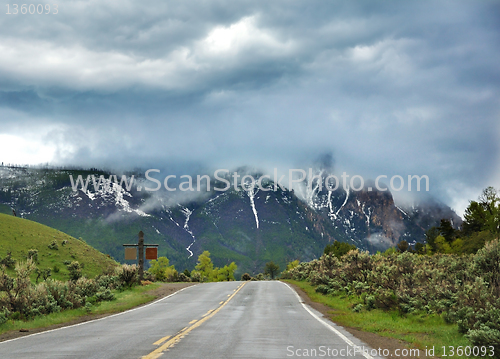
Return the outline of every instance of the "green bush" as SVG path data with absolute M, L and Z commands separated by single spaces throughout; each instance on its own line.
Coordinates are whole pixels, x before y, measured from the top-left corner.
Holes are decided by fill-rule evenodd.
M 118 277 L 123 286 L 128 287 L 130 287 L 136 283 L 137 283 L 138 279 L 137 270 L 138 272 L 136 265 L 131 265 L 123 264 L 123 265 L 117 268 L 116 271 Z
M 86 303 L 84 308 L 87 314 L 90 314 L 92 311 L 93 307 L 92 303 L 88 302 Z
M 57 242 L 58 241 L 54 240 L 48 245 L 48 248 L 53 250 L 57 250 L 59 249 L 58 246 Z
M 179 282 L 179 275 L 177 271 L 174 267 L 175 266 L 171 266 L 167 268 L 166 268 L 164 272 L 165 273 L 164 280 L 167 282 Z
M 111 301 L 115 299 L 115 297 L 113 293 L 112 293 L 110 289 L 104 289 L 104 290 L 97 292 L 96 295 L 95 295 L 98 301 Z
M 82 277 L 82 268 L 79 262 L 78 261 L 74 261 L 67 265 L 68 272 L 69 270 L 69 279 L 72 281 L 77 281 L 78 279 Z
M 376 301 L 375 296 L 371 295 L 366 295 L 364 299 L 366 309 L 368 310 L 373 309 L 377 306 L 375 306 Z
M 26 262 L 20 262 L 15 267 L 15 271 L 17 275 L 15 279 L 10 277 L 5 271 L 5 267 L 2 267 L 0 271 L 0 292 L 5 292 L 5 295 L 0 296 L 0 307 L 4 310 L 6 309 L 10 312 L 18 312 L 22 316 L 27 317 L 29 313 L 29 309 L 33 300 L 30 294 L 32 287 L 30 279 L 30 274 L 35 270 L 35 266 L 31 259 Z
M 148 272 L 152 274 L 155 278 L 155 281 L 166 281 L 166 275 L 165 271 L 169 268 L 169 259 L 166 257 L 160 257 L 156 260 L 151 260 L 150 264 L 151 266 L 148 270 Z
M 16 263 L 15 259 L 12 258 L 11 252 L 8 252 L 6 256 L 2 259 L 0 261 L 0 265 L 3 265 L 11 269 L 15 268 Z
M 327 244 L 324 250 L 324 254 L 328 255 L 332 255 L 338 258 L 340 258 L 346 254 L 350 251 L 356 249 L 356 246 L 344 242 L 334 241 L 335 242 L 331 244 Z
M 5 313 L 5 309 L 4 311 L 0 312 L 0 325 L 1 325 L 7 322 L 8 320 L 8 314 Z
M 121 286 L 118 276 L 105 275 L 95 279 L 88 279 L 83 277 L 65 282 L 58 281 L 48 278 L 43 282 L 35 284 L 31 283 L 30 276 L 36 270 L 38 274 L 45 270 L 37 270 L 33 260 L 29 259 L 28 261 L 18 263 L 15 268 L 16 278 L 10 277 L 6 272 L 5 267 L 0 268 L 0 325 L 10 319 L 17 320 L 21 319 L 25 320 L 40 315 L 45 315 L 67 309 L 81 307 L 93 302 L 113 300 L 115 295 L 110 290 Z M 78 269 L 78 262 L 72 262 L 73 269 Z
M 63 282 L 51 279 L 49 279 L 41 284 L 37 289 L 40 297 L 46 294 L 48 299 L 45 303 L 42 298 L 40 301 L 40 306 L 44 304 L 47 308 L 47 313 L 53 312 L 56 305 L 63 309 L 75 308 L 79 307 L 83 304 L 84 300 L 77 292 L 74 283 L 70 282 Z
M 42 278 L 44 279 L 42 280 L 47 280 L 51 275 L 52 274 L 52 270 L 49 268 L 45 269 L 41 269 L 37 268 L 35 271 L 35 272 L 37 275 L 36 279 L 36 283 L 38 283 L 39 279 Z
M 201 273 L 199 271 L 195 270 L 192 270 L 190 278 L 191 278 L 191 282 L 201 282 L 202 278 Z
M 28 250 L 27 259 L 32 259 L 36 264 L 38 261 L 38 250 L 34 249 L 30 249 Z
M 364 306 L 361 304 L 357 304 L 352 310 L 355 312 L 360 312 L 362 310 Z
M 496 353 L 500 352 L 500 240 L 495 240 L 488 243 L 474 255 L 470 268 L 471 277 L 475 277 L 474 282 L 470 281 L 465 283 L 463 291 L 458 294 L 458 304 L 450 312 L 450 317 L 455 318 L 459 326 L 459 331 L 464 332 L 474 345 L 494 345 Z
M 407 251 L 402 253 L 393 251 L 382 254 L 370 255 L 366 252 L 352 250 L 340 257 L 330 254 L 324 254 L 320 259 L 305 263 L 301 263 L 287 271 L 288 276 L 297 280 L 307 280 L 316 287 L 317 292 L 330 295 L 347 295 L 359 298 L 363 302 L 353 307 L 354 311 L 370 310 L 376 308 L 387 310 L 397 310 L 401 313 L 413 313 L 417 312 L 441 315 L 446 322 L 458 324 L 459 331 L 467 336 L 474 345 L 494 345 L 496 351 L 500 353 L 500 243 L 498 239 L 488 243 L 474 255 L 467 254 L 460 256 L 453 254 L 420 255 Z
M 95 281 L 96 281 L 98 287 L 102 287 L 112 289 L 116 289 L 120 288 L 121 285 L 118 276 L 114 275 L 108 275 L 110 274 L 106 275 L 101 275 L 97 277 L 96 277 Z
M 82 298 L 86 297 L 90 297 L 94 296 L 97 292 L 99 288 L 99 287 L 96 281 L 91 279 L 88 279 L 84 277 L 80 277 L 74 284 L 76 293 Z
M 169 265 L 169 260 L 165 257 L 159 257 L 158 260 L 151 260 L 151 266 L 147 273 L 153 276 L 155 281 L 173 282 L 184 281 L 190 281 L 184 277 L 187 277 L 184 273 L 180 273 L 184 275 L 183 280 L 173 265 Z
M 327 285 L 321 284 L 322 285 L 318 285 L 315 290 L 316 292 L 324 294 L 327 294 L 330 289 Z

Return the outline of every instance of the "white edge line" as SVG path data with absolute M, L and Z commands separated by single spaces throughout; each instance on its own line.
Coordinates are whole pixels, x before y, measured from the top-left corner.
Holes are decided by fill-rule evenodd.
M 342 333 L 338 330 L 322 319 L 309 309 L 308 307 L 302 300 L 296 291 L 292 288 L 286 283 L 284 282 L 280 282 L 282 283 L 288 287 L 295 295 L 305 310 L 322 324 L 326 327 L 333 332 L 343 340 L 350 346 L 354 348 L 358 346 L 356 345 Z M 367 353 L 363 352 L 359 352 L 359 354 L 361 354 L 367 359 L 374 359 L 372 356 Z
M 31 334 L 8 340 L 0 342 L 0 346 L 4 343 L 10 342 L 21 339 L 43 334 L 74 327 L 91 323 L 107 319 L 114 317 L 134 311 L 139 310 L 159 302 L 173 296 L 178 293 L 190 287 L 194 287 L 200 284 L 194 284 L 196 285 L 189 286 L 181 289 L 165 297 L 159 299 L 153 302 L 137 307 L 121 312 L 96 319 L 84 322 L 58 328 L 40 332 Z M 33 329 L 38 329 L 37 327 Z

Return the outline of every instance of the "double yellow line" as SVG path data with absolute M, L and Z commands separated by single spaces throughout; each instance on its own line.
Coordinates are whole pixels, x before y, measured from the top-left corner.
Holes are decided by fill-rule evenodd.
M 155 359 L 161 356 L 163 353 L 165 351 L 176 344 L 186 335 L 191 331 L 201 325 L 220 311 L 243 287 L 247 282 L 242 283 L 226 301 L 221 302 L 218 308 L 214 310 L 210 310 L 199 320 L 194 320 L 189 323 L 191 325 L 180 330 L 174 337 L 168 336 L 161 339 L 154 343 L 154 345 L 159 345 L 164 342 L 166 343 L 162 345 L 149 354 L 141 358 L 144 359 Z

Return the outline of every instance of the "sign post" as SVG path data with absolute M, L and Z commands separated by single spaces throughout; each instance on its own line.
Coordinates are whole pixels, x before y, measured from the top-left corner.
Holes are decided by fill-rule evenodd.
M 138 235 L 139 236 L 138 245 L 138 251 L 139 257 L 138 261 L 139 267 L 139 277 L 141 281 L 143 279 L 144 261 L 144 234 L 141 230 Z
M 146 246 L 146 259 L 149 260 L 153 259 L 157 259 L 157 252 L 158 244 L 144 244 L 144 234 L 141 230 L 138 235 L 138 244 L 122 244 L 125 248 L 125 260 L 133 260 L 137 259 L 139 268 L 139 279 L 143 281 L 144 275 L 144 249 Z M 138 259 L 137 256 L 137 250 L 134 249 L 137 248 L 138 250 Z M 152 247 L 154 248 L 147 248 Z

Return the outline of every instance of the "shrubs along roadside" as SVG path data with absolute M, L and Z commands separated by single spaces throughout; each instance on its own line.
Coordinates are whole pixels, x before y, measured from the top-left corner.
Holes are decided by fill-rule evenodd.
M 71 267 L 70 274 L 70 280 L 65 282 L 54 280 L 49 278 L 43 282 L 34 284 L 30 279 L 30 274 L 37 271 L 34 261 L 30 258 L 25 262 L 20 262 L 15 265 L 16 278 L 10 277 L 6 272 L 5 265 L 0 270 L 0 325 L 11 319 L 20 319 L 27 320 L 39 315 L 43 315 L 58 312 L 62 310 L 83 307 L 87 308 L 102 301 L 110 301 L 115 298 L 112 290 L 130 287 L 137 282 L 137 270 L 135 266 L 123 265 L 115 268 L 114 272 L 101 275 L 92 280 L 81 276 L 81 265 L 77 262 L 71 262 L 67 267 Z
M 231 281 L 235 280 L 234 274 L 237 269 L 237 265 L 233 262 L 223 267 L 215 267 L 210 257 L 210 251 L 205 251 L 199 255 L 195 269 L 190 272 L 187 269 L 183 272 L 179 273 L 166 257 L 160 257 L 156 260 L 152 260 L 150 269 L 147 272 L 153 280 L 167 282 L 210 282 Z M 253 281 L 271 279 L 278 275 L 279 266 L 271 262 L 267 262 L 265 270 L 267 276 L 261 273 L 253 277 L 249 273 L 244 273 L 241 277 L 241 281 Z M 298 260 L 291 263 L 298 266 Z
M 300 264 L 284 272 L 281 277 L 298 280 L 306 280 L 316 287 L 316 291 L 327 295 L 338 296 L 349 296 L 357 300 L 352 310 L 360 311 L 378 308 L 385 310 L 397 310 L 404 313 L 440 314 L 446 322 L 458 324 L 458 330 L 466 336 L 474 346 L 486 345 L 495 347 L 495 353 L 500 352 L 500 241 L 496 239 L 488 243 L 474 255 L 466 255 L 438 254 L 431 256 L 420 255 L 408 252 L 370 255 L 366 252 L 352 250 L 339 258 L 332 254 L 324 255 L 319 259 Z
M 166 282 L 207 282 L 230 281 L 235 280 L 234 273 L 237 268 L 236 264 L 233 262 L 221 268 L 215 267 L 214 266 L 208 251 L 204 251 L 198 258 L 197 264 L 194 270 L 190 272 L 187 269 L 179 274 L 173 265 L 169 265 L 169 260 L 165 257 L 160 257 L 156 260 L 151 260 L 151 266 L 148 272 L 153 278 L 154 280 Z

